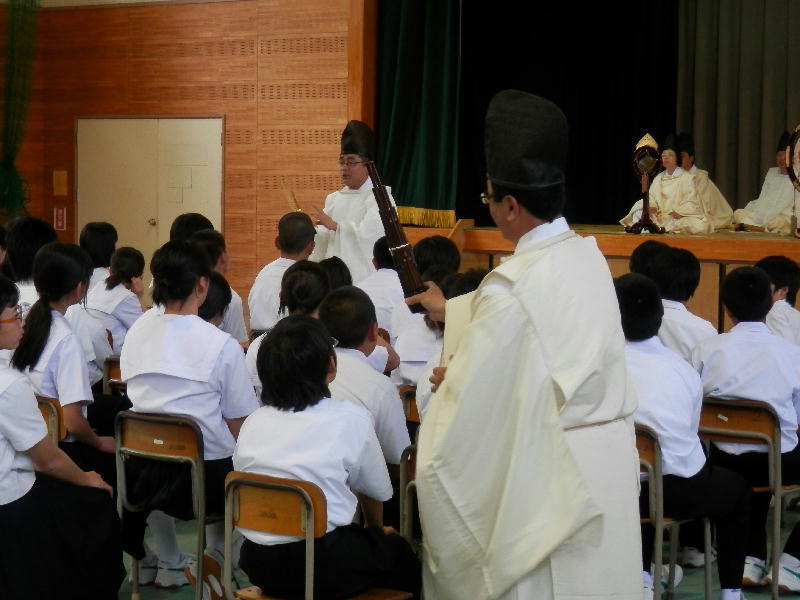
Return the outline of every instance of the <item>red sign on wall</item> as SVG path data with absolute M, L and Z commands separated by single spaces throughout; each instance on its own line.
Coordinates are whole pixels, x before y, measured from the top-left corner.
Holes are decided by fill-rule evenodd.
M 54 229 L 57 231 L 64 231 L 67 229 L 66 222 L 66 207 L 54 207 Z

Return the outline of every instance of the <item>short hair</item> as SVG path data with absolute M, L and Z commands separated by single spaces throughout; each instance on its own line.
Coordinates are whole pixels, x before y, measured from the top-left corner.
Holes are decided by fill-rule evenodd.
M 224 276 L 219 273 L 212 271 L 209 278 L 209 283 L 208 292 L 205 300 L 198 310 L 198 314 L 204 321 L 209 321 L 218 315 L 223 315 L 231 302 L 232 296 L 231 288 Z
M 334 338 L 338 340 L 339 346 L 345 348 L 356 348 L 363 343 L 373 323 L 376 323 L 376 314 L 374 305 L 366 292 L 354 286 L 345 286 L 331 291 L 319 307 L 319 318 Z
M 754 265 L 766 272 L 770 278 L 776 290 L 784 287 L 788 288 L 786 299 L 789 304 L 793 306 L 795 304 L 798 290 L 800 287 L 800 267 L 796 262 L 785 256 L 776 255 L 763 258 Z
M 154 253 L 150 266 L 153 277 L 153 300 L 156 304 L 165 305 L 170 301 L 185 300 L 193 292 L 198 281 L 202 277 L 210 278 L 212 270 L 206 254 L 201 249 L 191 242 L 185 241 L 179 242 L 171 241 L 166 243 Z
M 105 283 L 107 291 L 122 283 L 129 283 L 134 278 L 143 276 L 145 261 L 144 257 L 140 251 L 131 247 L 121 247 L 115 251 L 111 257 L 110 266 L 110 274 Z
M 289 254 L 297 254 L 306 248 L 314 239 L 316 232 L 310 217 L 306 213 L 295 211 L 282 216 L 278 223 L 278 244 L 282 252 Z
M 619 305 L 622 327 L 625 338 L 630 341 L 642 341 L 657 335 L 661 324 L 664 310 L 656 284 L 646 276 L 636 273 L 629 273 L 614 279 L 614 285 Z
M 329 279 L 332 291 L 343 286 L 349 286 L 353 284 L 352 276 L 349 269 L 342 259 L 336 256 L 332 256 L 317 263 L 324 269 Z
M 753 322 L 764 321 L 772 305 L 772 294 L 770 284 L 770 279 L 767 273 L 758 267 L 740 267 L 727 274 L 721 284 L 720 296 L 723 304 L 738 322 Z
M 114 253 L 116 244 L 118 240 L 118 232 L 112 224 L 105 222 L 89 222 L 82 228 L 79 240 L 79 244 L 89 255 L 92 261 L 94 268 L 100 268 L 109 267 L 112 255 Z
M 450 275 L 442 281 L 441 288 L 445 298 L 449 299 L 469 293 L 477 289 L 480 284 L 488 273 L 488 269 L 480 269 L 474 268 L 462 273 L 458 273 Z
M 377 269 L 390 269 L 397 270 L 394 261 L 386 236 L 382 236 L 373 244 L 373 257 L 375 261 Z
M 280 294 L 279 313 L 285 311 L 289 314 L 302 314 L 309 315 L 315 311 L 331 289 L 329 278 L 323 268 L 317 263 L 306 260 L 296 262 L 285 271 L 282 277 Z
M 310 406 L 314 406 L 322 399 L 330 396 L 327 379 L 331 359 L 336 359 L 331 337 L 323 325 L 316 319 L 306 316 L 289 316 L 282 319 L 268 331 L 257 353 L 256 362 L 258 376 L 263 386 L 261 397 L 264 404 L 285 411 L 299 412 Z
M 170 241 L 187 241 L 195 232 L 206 229 L 214 229 L 213 225 L 209 219 L 200 213 L 184 213 L 175 218 L 170 229 Z
M 56 240 L 57 235 L 52 225 L 40 219 L 32 217 L 21 217 L 10 223 L 7 232 L 7 255 L 18 281 L 30 281 L 33 277 L 33 266 L 34 258 L 39 249 L 45 245 Z
M 435 265 L 441 266 L 451 272 L 457 272 L 460 266 L 460 254 L 457 246 L 449 239 L 440 235 L 435 235 L 424 238 L 417 242 L 413 249 L 414 258 L 420 273 L 423 273 L 431 267 Z
M 658 254 L 670 248 L 668 244 L 653 240 L 646 240 L 637 246 L 633 251 L 629 260 L 629 270 L 634 273 L 638 273 L 650 277 L 652 264 Z
M 227 251 L 225 239 L 222 233 L 213 229 L 204 229 L 193 233 L 189 239 L 206 253 L 210 264 L 214 268 L 217 264 L 221 256 Z
M 544 221 L 551 222 L 562 215 L 566 199 L 564 183 L 542 190 L 522 190 L 507 188 L 493 182 L 493 201 L 500 203 L 505 196 L 512 196 L 533 216 Z
M 680 302 L 686 302 L 691 298 L 700 282 L 701 270 L 700 262 L 692 252 L 681 248 L 668 247 L 654 256 L 650 266 L 650 277 L 655 283 L 662 298 Z

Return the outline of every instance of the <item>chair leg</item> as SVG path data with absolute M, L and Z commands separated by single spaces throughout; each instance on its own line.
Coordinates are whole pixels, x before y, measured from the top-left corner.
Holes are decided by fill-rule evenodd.
M 654 522 L 655 531 L 654 540 L 653 563 L 651 571 L 651 575 L 653 582 L 654 600 L 658 600 L 662 597 L 661 574 L 661 569 L 663 546 L 663 522 L 657 518 Z
M 195 588 L 195 600 L 203 600 L 203 585 L 205 573 L 204 572 L 204 559 L 203 557 L 205 549 L 205 515 L 202 514 L 197 517 L 198 530 L 197 535 L 197 557 L 195 565 L 197 584 Z
M 135 558 L 132 558 L 131 565 L 131 600 L 140 600 L 139 583 L 139 560 Z
M 772 551 L 772 575 L 771 592 L 773 600 L 779 600 L 779 590 L 778 583 L 780 564 L 781 520 L 782 496 L 778 495 L 773 495 L 773 528 Z
M 704 532 L 704 556 L 705 560 L 704 567 L 704 596 L 706 600 L 711 600 L 711 580 L 712 576 L 711 565 L 711 524 L 708 518 L 703 518 Z
M 679 542 L 678 538 L 679 528 L 680 526 L 676 524 L 669 527 L 669 542 L 670 546 L 669 553 L 669 567 L 667 593 L 667 598 L 672 598 L 674 594 L 675 580 L 675 567 L 677 559 L 677 547 Z

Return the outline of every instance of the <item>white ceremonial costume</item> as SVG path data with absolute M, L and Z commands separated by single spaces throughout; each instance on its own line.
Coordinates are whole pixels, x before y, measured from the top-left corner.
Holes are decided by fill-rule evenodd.
M 358 284 L 375 271 L 372 262 L 374 243 L 381 237 L 385 235 L 376 200 L 373 193 L 373 185 L 369 176 L 359 189 L 355 190 L 346 187 L 327 196 L 323 211 L 338 224 L 337 230 L 329 230 L 321 225 L 316 226 L 315 247 L 309 259 L 318 262 L 328 257 L 336 256 L 343 260 L 349 269 L 354 284 Z M 390 187 L 386 187 L 390 202 L 394 205 Z
M 658 337 L 665 346 L 681 356 L 687 361 L 691 363 L 691 354 L 694 347 L 701 341 L 716 336 L 718 333 L 711 323 L 691 313 L 683 303 L 672 300 L 662 299 L 664 311 L 661 326 L 658 333 Z
M 733 211 L 730 205 L 718 188 L 710 179 L 706 170 L 700 169 L 694 164 L 688 172 L 693 175 L 698 198 L 708 219 L 713 231 L 730 228 L 732 223 Z
M 91 288 L 86 299 L 86 311 L 102 323 L 103 327 L 111 333 L 113 344 L 112 349 L 115 354 L 120 353 L 128 330 L 143 313 L 139 299 L 136 295 L 122 284 L 118 284 L 109 291 L 104 283 Z
M 444 381 L 432 399 L 420 431 L 416 474 L 425 553 L 423 567 L 426 597 L 438 600 L 595 599 L 640 600 L 642 593 L 637 460 L 632 415 L 637 401 L 627 375 L 619 310 L 608 267 L 593 238 L 576 236 L 562 217 L 532 229 L 520 239 L 514 254 L 488 274 L 472 297 L 471 314 L 461 333 Z M 460 326 L 448 319 L 446 331 Z
M 784 299 L 774 302 L 772 307 L 766 318 L 766 324 L 769 330 L 780 337 L 797 345 L 800 345 L 800 312 L 792 306 Z
M 244 315 L 243 302 L 239 294 L 231 287 L 231 301 L 224 314 L 223 320 L 218 328 L 227 333 L 241 344 L 249 340 L 244 321 Z
M 798 411 L 800 404 L 800 348 L 770 332 L 763 322 L 740 322 L 728 332 L 700 343 L 693 351 L 692 362 L 700 374 L 705 395 L 717 398 L 747 399 L 767 402 L 775 408 L 781 428 L 781 453 L 789 452 L 798 444 Z M 741 454 L 745 452 L 767 452 L 767 446 L 728 443 L 714 441 L 715 445 L 728 454 Z
M 392 337 L 392 312 L 397 304 L 403 302 L 404 295 L 398 274 L 394 269 L 384 268 L 375 271 L 365 279 L 357 284 L 371 299 L 375 307 L 378 326 L 388 332 Z
M 248 298 L 248 304 L 250 312 L 250 327 L 252 331 L 263 331 L 272 327 L 282 317 L 279 313 L 281 284 L 283 275 L 288 268 L 297 261 L 287 258 L 279 257 L 261 269 L 252 285 Z
M 734 222 L 763 228 L 768 232 L 789 234 L 792 213 L 794 209 L 795 190 L 788 175 L 781 172 L 778 167 L 772 167 L 767 172 L 758 198 L 749 202 L 744 208 L 734 211 Z
M 241 347 L 231 336 L 195 315 L 164 314 L 152 308 L 140 318 L 129 331 L 120 359 L 121 377 L 127 381 L 127 393 L 133 405 L 132 410 L 147 413 L 184 415 L 194 418 L 203 433 L 205 461 L 230 457 L 233 452 L 235 440 L 224 420 L 245 417 L 254 411 L 258 406 L 247 372 Z
M 426 414 L 433 394 L 432 388 L 432 384 L 430 380 L 436 367 L 440 366 L 443 358 L 439 355 L 434 355 L 425 366 L 418 379 L 416 386 L 415 401 L 420 421 L 424 420 Z
M 88 289 L 90 292 L 94 288 L 96 284 L 104 282 L 110 275 L 109 268 L 105 267 L 98 267 L 94 268 L 90 278 Z
M 369 364 L 366 356 L 360 350 L 344 348 L 336 348 L 337 372 L 335 380 L 329 384 L 331 396 L 334 400 L 345 401 L 361 406 L 369 412 L 372 418 L 377 436 L 387 464 L 399 464 L 402 452 L 410 443 L 402 401 L 389 378 L 378 372 Z

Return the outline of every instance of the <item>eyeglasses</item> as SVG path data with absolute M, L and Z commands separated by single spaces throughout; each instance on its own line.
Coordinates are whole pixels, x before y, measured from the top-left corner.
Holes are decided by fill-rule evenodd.
M 484 192 L 480 194 L 480 199 L 483 205 L 488 205 L 490 200 L 494 200 L 495 199 L 495 195 L 487 192 Z
M 334 348 L 338 347 L 339 343 L 339 342 L 336 338 L 332 337 L 331 336 L 330 341 L 333 348 Z
M 20 321 L 24 318 L 25 311 L 24 307 L 18 304 L 13 309 L 14 313 L 14 317 L 6 319 L 0 319 L 0 323 L 12 323 Z
M 358 161 L 350 159 L 346 160 L 339 160 L 337 164 L 338 168 L 342 168 L 346 166 L 348 167 L 352 167 L 356 165 L 363 164 L 365 164 L 365 161 Z

